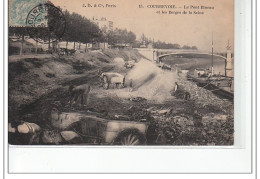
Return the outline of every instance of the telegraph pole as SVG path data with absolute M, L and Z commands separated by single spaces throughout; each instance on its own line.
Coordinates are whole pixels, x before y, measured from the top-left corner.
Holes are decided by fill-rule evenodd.
M 211 74 L 212 76 L 214 72 L 213 65 L 213 31 L 212 34 L 212 63 Z

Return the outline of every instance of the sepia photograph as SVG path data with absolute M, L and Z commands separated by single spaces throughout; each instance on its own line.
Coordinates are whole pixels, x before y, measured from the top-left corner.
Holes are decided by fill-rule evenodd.
M 25 145 L 116 146 L 234 146 L 234 95 L 236 91 L 234 87 L 236 81 L 234 77 L 234 0 L 167 0 L 161 1 L 149 0 L 109 0 L 50 0 L 9 0 L 8 6 L 8 145 Z

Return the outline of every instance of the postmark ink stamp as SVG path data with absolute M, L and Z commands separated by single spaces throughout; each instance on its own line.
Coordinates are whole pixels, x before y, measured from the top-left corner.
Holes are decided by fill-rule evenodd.
M 60 39 L 63 35 L 65 31 L 66 23 L 64 15 L 60 9 L 51 4 L 47 3 L 43 4 L 40 4 L 31 9 L 27 16 L 26 21 L 26 25 L 28 33 L 32 39 L 33 38 L 36 41 L 40 43 L 49 43 L 54 42 Z

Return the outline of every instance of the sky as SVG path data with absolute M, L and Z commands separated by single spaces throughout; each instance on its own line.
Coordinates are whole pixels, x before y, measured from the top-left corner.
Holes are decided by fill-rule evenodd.
M 170 43 L 177 43 L 181 45 L 197 46 L 199 50 L 207 52 L 211 51 L 212 35 L 213 37 L 214 47 L 214 51 L 218 52 L 222 52 L 226 51 L 227 41 L 229 40 L 233 51 L 234 43 L 234 0 L 72 0 L 50 0 L 54 5 L 59 6 L 64 10 L 66 9 L 70 12 L 75 12 L 84 16 L 90 19 L 94 16 L 96 18 L 106 17 L 109 20 L 114 22 L 114 27 L 116 27 L 133 31 L 139 39 L 142 33 L 156 41 L 158 40 Z M 176 15 L 172 14 L 168 14 L 168 11 L 184 11 L 184 6 L 191 8 L 191 6 L 207 6 L 214 7 L 214 10 L 186 9 L 188 11 L 203 11 L 204 15 L 194 14 L 189 15 L 185 14 L 180 14 Z M 171 9 L 163 8 L 164 9 L 152 8 L 146 8 L 150 5 L 174 5 L 178 8 Z M 167 14 L 155 13 L 158 11 L 163 11 L 167 11 Z M 99 4 L 105 7 L 93 7 L 94 4 Z M 89 3 L 92 7 L 83 7 L 83 3 L 87 6 Z M 106 4 L 117 6 L 115 7 L 106 7 Z M 34 0 L 19 0 L 19 2 L 28 1 L 36 1 Z M 143 5 L 144 8 L 139 8 L 139 5 Z

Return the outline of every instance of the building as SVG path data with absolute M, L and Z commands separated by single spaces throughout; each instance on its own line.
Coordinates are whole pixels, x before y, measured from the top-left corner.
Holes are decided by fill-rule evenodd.
M 147 48 L 146 43 L 144 40 L 140 46 L 140 48 Z
M 113 23 L 112 21 L 108 21 L 107 19 L 103 17 L 99 19 L 98 18 L 94 18 L 94 16 L 92 20 L 97 26 L 98 24 L 98 26 L 101 30 L 108 31 L 112 31 L 113 29 Z

